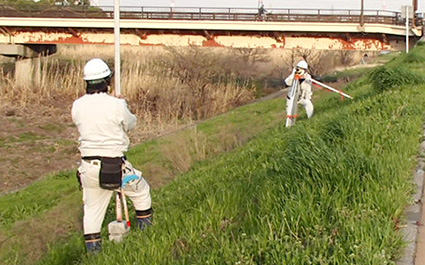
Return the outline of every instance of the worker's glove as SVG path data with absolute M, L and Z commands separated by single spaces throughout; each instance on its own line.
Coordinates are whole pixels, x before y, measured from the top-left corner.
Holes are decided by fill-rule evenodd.
M 306 104 L 306 102 L 304 98 L 301 98 L 297 103 L 303 106 L 307 105 Z

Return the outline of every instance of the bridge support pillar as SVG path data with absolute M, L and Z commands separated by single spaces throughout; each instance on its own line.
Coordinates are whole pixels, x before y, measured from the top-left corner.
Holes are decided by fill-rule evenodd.
M 30 86 L 36 85 L 40 85 L 41 79 L 41 56 L 46 56 L 55 53 L 57 49 L 56 45 L 33 44 L 29 45 L 0 44 L 0 54 L 6 56 L 15 57 L 15 81 L 17 86 L 25 87 Z

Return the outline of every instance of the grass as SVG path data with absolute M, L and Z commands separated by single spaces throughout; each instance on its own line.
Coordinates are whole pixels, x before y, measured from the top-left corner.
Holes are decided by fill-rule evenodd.
M 51 251 L 56 260 L 60 259 L 60 264 L 69 264 L 82 254 L 82 249 L 77 248 L 73 250 L 62 248 L 69 253 L 64 254 L 61 250 L 57 250 L 55 243 L 63 244 L 71 242 L 82 245 L 80 227 L 82 211 L 81 204 L 81 196 L 75 176 L 75 170 L 48 177 L 19 192 L 0 197 L 0 244 L 4 241 L 0 255 L 0 259 L 4 260 L 5 264 L 33 264 L 46 249 L 47 243 L 53 245 Z M 185 153 L 188 167 L 178 169 L 175 161 L 164 146 L 168 146 L 170 150 L 176 151 L 175 147 L 182 146 L 188 150 L 194 148 L 194 142 L 187 142 L 187 139 L 193 139 L 195 131 L 203 135 L 204 139 L 202 148 L 214 146 L 214 152 L 209 152 L 208 157 L 233 148 L 244 143 L 260 131 L 270 127 L 280 120 L 284 103 L 283 98 L 266 102 L 248 105 L 211 119 L 194 127 L 135 146 L 128 153 L 129 160 L 141 170 L 153 186 L 157 187 L 169 182 L 179 173 L 189 168 L 201 158 L 195 154 L 181 152 L 175 153 L 181 155 Z M 47 235 L 40 235 L 40 232 L 28 232 L 29 228 L 39 231 L 44 231 Z M 72 255 L 69 262 L 64 260 L 68 255 Z M 54 238 L 53 230 L 60 230 Z M 250 129 L 252 124 L 256 124 L 255 129 Z M 235 135 L 239 135 L 238 139 L 233 139 Z M 235 130 L 239 130 L 239 134 L 235 134 Z M 64 145 L 72 144 L 65 141 Z M 54 229 L 49 233 L 48 228 Z M 63 259 L 58 257 L 64 255 Z
M 324 83 L 325 82 L 336 82 L 339 80 L 347 80 L 349 83 L 352 79 L 353 80 L 357 79 L 371 71 L 371 69 L 369 68 L 357 68 L 353 69 L 350 69 L 342 71 L 340 71 L 327 75 L 322 78 Z
M 374 90 L 368 80 L 361 80 L 347 88 L 354 100 L 337 101 L 334 94 L 326 94 L 316 101 L 316 114 L 312 120 L 301 119 L 290 129 L 285 128 L 282 123 L 266 131 L 243 147 L 214 159 L 201 162 L 177 180 L 160 190 L 154 191 L 155 225 L 145 232 L 133 231 L 124 243 L 116 245 L 105 241 L 103 254 L 91 256 L 80 256 L 84 244 L 75 238 L 67 243 L 52 248 L 50 254 L 40 264 L 61 264 L 63 255 L 79 264 L 137 264 L 141 262 L 148 264 L 378 264 L 395 264 L 405 244 L 398 226 L 413 191 L 412 175 L 416 164 L 419 142 L 422 138 L 425 107 L 421 104 L 424 100 L 423 85 L 400 84 L 386 90 Z M 111 212 L 105 222 L 114 219 Z M 425 49 L 421 48 L 412 52 L 422 53 Z M 103 230 L 104 237 L 108 231 Z
M 39 215 L 56 205 L 62 198 L 65 195 L 75 191 L 74 178 L 76 172 L 66 172 L 56 175 L 52 175 L 41 181 L 37 182 L 20 192 L 0 197 L 0 229 L 10 228 L 10 225 L 18 221 L 24 221 Z
M 0 138 L 0 146 L 4 148 L 10 148 L 14 146 L 14 144 L 19 143 L 31 143 L 33 144 L 39 140 L 47 139 L 44 135 L 40 135 L 33 132 L 24 132 L 17 135 L 12 135 L 5 137 Z
M 135 146 L 129 153 L 130 161 L 147 173 L 159 172 L 170 177 L 161 184 L 172 180 L 179 162 L 169 155 L 171 150 L 185 156 L 183 162 L 191 164 L 190 170 L 165 187 L 153 191 L 156 224 L 145 232 L 133 231 L 123 244 L 104 243 L 104 253 L 86 257 L 80 229 L 65 229 L 71 235 L 50 240 L 48 252 L 38 264 L 202 264 L 394 264 L 404 244 L 398 229 L 405 207 L 410 203 L 409 194 L 413 191 L 412 174 L 423 130 L 424 108 L 421 103 L 425 98 L 422 86 L 405 83 L 383 90 L 373 89 L 372 82 L 362 79 L 345 88 L 354 100 L 340 101 L 335 94 L 319 91 L 315 93 L 315 115 L 312 120 L 300 119 L 290 130 L 275 122 L 281 117 L 284 105 L 283 98 L 246 106 L 198 125 L 197 128 Z M 68 225 L 69 219 L 81 217 L 80 196 L 70 172 L 49 189 L 49 180 L 38 182 L 40 186 L 30 187 L 16 194 L 2 197 L 1 209 L 11 221 L 10 225 L 5 222 L 0 232 L 6 230 L 17 235 L 28 235 L 33 226 L 44 233 L 52 225 L 51 218 L 56 223 Z M 41 257 L 31 255 L 34 239 L 7 238 L 2 240 L 2 259 L 8 264 L 33 264 Z M 217 154 L 205 152 L 220 144 L 227 145 L 224 135 L 241 136 L 243 143 L 260 132 L 258 136 L 246 145 L 231 143 L 238 149 L 213 159 Z M 106 217 L 105 224 L 115 218 L 111 207 Z M 421 74 L 418 63 L 406 66 Z M 54 200 L 62 191 L 65 195 L 59 202 Z M 28 204 L 28 209 L 19 209 L 20 204 Z M 423 53 L 424 47 L 411 52 Z M 187 147 L 188 143 L 198 147 Z M 208 158 L 202 162 L 197 158 Z M 106 239 L 105 229 L 101 232 Z M 180 148 L 188 148 L 183 153 Z

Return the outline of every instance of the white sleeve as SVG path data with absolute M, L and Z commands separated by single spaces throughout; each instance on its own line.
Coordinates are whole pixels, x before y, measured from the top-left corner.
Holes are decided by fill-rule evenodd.
M 124 99 L 120 100 L 121 104 L 122 104 L 123 118 L 122 122 L 124 131 L 128 132 L 129 131 L 133 129 L 136 126 L 137 122 L 137 117 L 133 114 L 132 114 L 128 108 L 126 101 Z
M 77 121 L 77 112 L 76 103 L 75 100 L 72 106 L 71 113 L 72 120 L 74 123 L 75 125 Z
M 302 82 L 301 87 L 301 98 L 306 99 L 311 99 L 312 90 L 312 86 L 311 75 L 307 74 L 305 76 L 305 80 Z
M 295 68 L 294 68 L 291 73 L 285 80 L 286 81 L 284 81 L 287 86 L 292 86 L 293 81 L 295 74 Z

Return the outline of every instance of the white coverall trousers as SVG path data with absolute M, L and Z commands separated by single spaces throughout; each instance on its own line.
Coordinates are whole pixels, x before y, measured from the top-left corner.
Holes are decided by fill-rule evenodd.
M 311 102 L 312 94 L 311 88 L 311 84 L 307 83 L 311 80 L 305 80 L 305 81 L 301 83 L 301 94 L 300 99 L 298 102 L 298 104 L 302 105 L 305 109 L 307 114 L 307 117 L 310 119 L 312 116 L 314 111 L 314 107 L 312 101 Z
M 83 190 L 84 214 L 83 222 L 84 234 L 91 234 L 100 233 L 105 214 L 114 191 L 100 188 L 99 183 L 100 160 L 82 160 L 78 170 L 80 174 L 81 182 Z M 130 198 L 136 210 L 143 211 L 151 208 L 151 203 L 150 188 L 147 182 L 143 178 L 140 171 L 134 169 L 134 173 L 140 177 L 140 179 L 134 183 L 130 183 L 124 188 L 126 197 Z M 131 164 L 126 160 L 126 166 Z

